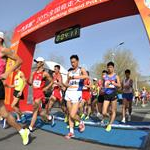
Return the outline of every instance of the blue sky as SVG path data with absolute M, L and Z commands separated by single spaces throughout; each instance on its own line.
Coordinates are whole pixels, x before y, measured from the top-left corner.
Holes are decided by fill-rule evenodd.
M 132 51 L 134 56 L 138 62 L 140 67 L 140 72 L 144 75 L 150 75 L 150 47 L 149 42 L 140 17 L 139 15 L 135 15 L 137 16 L 132 16 L 113 20 L 94 25 L 81 29 L 81 37 L 76 39 L 59 44 L 54 44 L 54 39 L 51 39 L 38 44 L 38 49 L 40 49 L 35 55 L 34 57 L 41 56 L 48 60 L 51 54 L 56 54 L 59 56 L 64 56 L 66 68 L 70 66 L 69 59 L 70 55 L 74 54 L 78 54 L 80 56 L 81 64 L 85 64 L 89 69 L 92 64 L 101 61 L 104 54 L 108 49 L 116 47 L 121 41 L 125 42 L 123 46 L 117 47 L 123 49 L 128 49 Z M 0 30 L 4 31 L 5 30 L 11 30 L 15 26 L 21 22 L 45 7 L 51 0 L 25 0 L 27 1 L 15 0 L 12 1 L 8 0 L 1 0 L 0 9 L 0 15 L 1 21 L 0 26 Z

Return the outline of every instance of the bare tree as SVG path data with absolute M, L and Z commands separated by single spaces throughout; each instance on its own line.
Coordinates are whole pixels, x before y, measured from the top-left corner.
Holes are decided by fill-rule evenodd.
M 121 80 L 125 77 L 124 73 L 126 69 L 130 69 L 131 71 L 131 77 L 134 81 L 134 83 L 138 82 L 138 88 L 140 88 L 144 86 L 148 88 L 150 85 L 148 83 L 144 82 L 136 81 L 136 79 L 140 79 L 139 67 L 137 61 L 134 57 L 131 51 L 126 49 L 119 49 L 115 50 L 107 50 L 103 58 L 102 62 L 97 63 L 92 66 L 90 70 L 92 76 L 99 78 L 101 77 L 101 74 L 104 69 L 106 69 L 106 66 L 109 61 L 113 61 L 115 65 L 115 71 L 119 76 Z M 137 85 L 133 86 L 136 87 L 136 86 Z

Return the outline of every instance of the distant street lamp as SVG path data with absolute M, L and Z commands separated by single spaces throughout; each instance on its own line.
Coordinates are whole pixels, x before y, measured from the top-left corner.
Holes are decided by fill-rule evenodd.
M 120 43 L 116 46 L 115 46 L 113 50 L 114 50 L 114 52 L 112 52 L 111 57 L 111 61 L 114 62 L 115 60 L 115 54 L 116 56 L 115 51 L 119 46 L 120 46 L 124 44 L 126 42 L 122 42 Z

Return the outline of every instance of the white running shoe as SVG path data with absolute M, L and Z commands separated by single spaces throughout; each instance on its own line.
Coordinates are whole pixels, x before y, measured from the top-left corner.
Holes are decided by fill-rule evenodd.
M 128 115 L 128 121 L 131 121 L 131 115 Z
M 5 129 L 6 127 L 6 119 L 3 119 L 3 123 L 2 128 Z
M 121 122 L 124 123 L 126 123 L 126 119 L 124 117 Z

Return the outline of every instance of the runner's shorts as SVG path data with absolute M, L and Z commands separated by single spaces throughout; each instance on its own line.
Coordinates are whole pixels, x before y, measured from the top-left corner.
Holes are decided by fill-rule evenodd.
M 43 102 L 41 103 L 45 103 L 45 96 L 44 92 L 40 89 L 33 89 L 33 100 L 36 101 L 34 100 L 39 99 Z
M 22 99 L 23 101 L 24 97 L 24 95 L 23 92 L 21 96 L 18 96 L 18 93 L 21 91 L 14 90 L 13 95 L 14 96 L 17 98 Z
M 104 95 L 99 95 L 98 97 L 98 101 L 99 103 L 103 103 L 104 101 Z
M 98 99 L 98 95 L 92 95 L 91 101 L 93 102 L 96 98 L 96 101 Z
M 60 89 L 54 89 L 52 95 L 53 96 L 59 101 L 62 101 L 62 93 Z
M 2 80 L 0 80 L 0 100 L 4 100 L 5 98 L 5 90 Z
M 91 92 L 88 90 L 83 90 L 82 93 L 82 99 L 86 101 L 89 101 L 91 98 Z
M 67 101 L 71 101 L 71 103 L 77 103 L 81 101 L 82 99 L 82 91 L 69 91 L 67 90 L 65 94 L 65 100 Z
M 117 99 L 117 92 L 116 91 L 110 94 L 105 94 L 104 96 L 104 100 L 107 101 L 113 101 Z
M 123 93 L 122 97 L 124 98 L 122 99 L 125 99 L 129 101 L 132 101 L 133 99 L 133 93 Z

